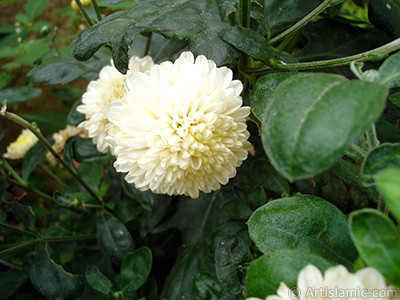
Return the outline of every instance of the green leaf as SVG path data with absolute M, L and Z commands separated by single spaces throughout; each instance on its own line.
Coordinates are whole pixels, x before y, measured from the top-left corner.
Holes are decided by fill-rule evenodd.
M 108 155 L 107 153 L 103 153 L 98 151 L 96 146 L 91 139 L 84 138 L 77 136 L 73 136 L 68 139 L 64 147 L 72 147 L 74 155 L 75 160 L 80 163 L 87 162 L 93 162 L 105 159 Z
M 247 296 L 252 297 L 258 297 L 263 299 L 270 295 L 276 295 L 278 289 L 281 282 L 283 282 L 290 288 L 297 287 L 297 282 L 298 274 L 307 264 L 312 264 L 322 271 L 324 271 L 335 264 L 317 255 L 299 250 L 290 250 L 286 249 L 273 252 L 263 255 L 253 262 L 248 270 L 246 278 Z
M 150 272 L 152 264 L 152 254 L 150 249 L 146 247 L 142 247 L 132 252 L 127 254 L 124 258 L 122 262 L 121 269 L 121 280 L 123 287 L 124 292 L 132 291 L 136 291 L 146 280 Z
M 400 92 L 396 92 L 398 93 L 393 94 L 389 97 L 390 101 L 398 107 L 400 107 Z
M 231 27 L 220 32 L 220 37 L 226 42 L 232 45 L 237 49 L 246 54 L 264 63 L 269 66 L 274 66 L 276 63 L 276 58 L 274 53 L 269 45 L 268 41 L 261 35 L 255 31 L 248 28 L 242 27 Z
M 383 1 L 379 0 L 370 0 L 368 8 L 368 17 L 371 23 L 372 24 L 386 33 L 393 38 L 396 38 L 400 36 L 400 3 L 396 0 L 387 0 Z
M 90 266 L 86 269 L 85 276 L 86 280 L 92 288 L 106 295 L 111 295 L 113 291 L 112 290 L 112 283 L 106 276 L 102 274 L 98 268 L 94 266 Z
M 388 168 L 400 168 L 400 143 L 395 144 L 385 143 L 377 147 L 370 152 L 364 161 L 361 169 L 362 175 L 367 178 L 371 178 L 374 174 L 375 175 L 382 170 Z
M 52 96 L 63 99 L 71 99 L 76 98 L 82 95 L 83 91 L 82 89 L 75 87 L 67 87 L 63 88 L 53 89 L 51 93 L 52 95 Z
M 144 283 L 140 290 L 140 297 L 141 297 L 147 300 L 157 300 L 158 298 L 158 292 L 157 283 L 155 279 L 154 278 L 150 278 Z
M 379 194 L 374 187 L 366 187 L 361 183 L 360 178 L 360 168 L 345 160 L 342 159 L 332 166 L 331 170 L 339 177 L 345 182 L 351 186 L 352 186 L 361 192 L 371 200 L 377 203 L 379 200 Z
M 36 143 L 32 148 L 28 150 L 23 159 L 22 172 L 22 178 L 27 181 L 30 175 L 34 169 L 38 164 L 44 160 L 48 151 L 41 143 Z
M 113 5 L 121 3 L 125 1 L 126 0 L 106 0 L 107 3 Z
M 267 20 L 264 15 L 264 14 L 259 11 L 253 10 L 251 10 L 250 13 L 251 18 L 252 18 L 257 21 L 257 22 L 264 30 L 266 34 L 266 38 L 268 42 L 269 43 L 271 31 L 270 33 L 270 27 Z
M 377 80 L 377 82 L 378 82 L 386 86 L 387 88 L 400 87 L 400 51 L 398 51 L 398 52 L 388 57 L 379 68 L 379 76 Z M 400 16 L 400 5 L 399 7 L 399 18 Z M 400 32 L 399 30 L 399 34 L 400 36 Z M 400 26 L 400 21 L 399 24 Z
M 40 130 L 45 133 L 51 134 L 65 128 L 66 126 L 66 116 L 62 114 L 54 113 L 49 112 L 51 113 L 46 113 L 31 115 L 23 115 L 22 117 L 25 119 L 30 122 L 36 122 Z
M 69 113 L 67 117 L 67 124 L 71 125 L 76 126 L 85 120 L 85 115 L 81 113 L 76 110 L 77 106 L 81 105 L 81 99 L 80 99 L 76 101 L 71 108 Z
M 49 1 L 50 0 L 29 0 L 27 4 L 24 5 L 24 9 L 26 13 L 32 21 L 43 12 L 44 8 L 48 5 Z
M 3 271 L 5 272 L 0 272 L 0 288 L 1 292 L 0 296 L 0 300 L 4 300 L 11 299 L 11 296 L 26 282 L 29 277 L 25 274 L 21 272 L 13 271 Z
M 31 207 L 32 206 L 29 206 L 23 205 L 17 202 L 11 202 L 7 203 L 9 207 L 11 207 L 13 210 L 21 219 L 27 226 L 29 229 L 37 231 L 36 230 L 36 220 L 35 215 Z
M 353 263 L 357 256 L 357 252 L 352 243 L 347 226 L 347 220 L 343 213 L 338 210 L 334 205 L 320 198 L 310 195 L 298 195 L 293 197 L 274 200 L 259 208 L 253 213 L 248 222 L 249 232 L 250 236 L 255 243 L 257 247 L 262 253 L 266 254 L 272 251 L 277 251 L 285 249 L 291 249 L 302 250 L 306 252 L 320 256 L 326 259 L 351 268 Z
M 65 271 L 62 266 L 56 264 L 48 255 L 47 251 L 41 246 L 37 248 L 37 253 L 30 270 L 31 281 L 35 288 L 45 297 L 50 300 L 61 300 L 74 299 L 82 293 L 84 285 L 81 278 Z
M 361 257 L 368 265 L 373 267 L 381 272 L 388 282 L 400 287 L 400 234 L 398 230 L 391 220 L 382 213 L 376 210 L 370 209 L 361 209 L 350 214 L 349 225 L 352 238 L 359 252 Z
M 126 73 L 129 59 L 128 50 L 136 35 L 142 32 L 149 31 L 158 33 L 168 38 L 178 38 L 187 40 L 190 50 L 196 55 L 201 54 L 212 60 L 218 65 L 230 63 L 240 54 L 233 47 L 223 41 L 218 34 L 221 30 L 229 28 L 228 24 L 223 21 L 225 16 L 221 8 L 222 0 L 182 0 L 178 2 L 166 2 L 155 0 L 138 0 L 132 10 L 118 12 L 110 15 L 98 23 L 82 32 L 72 43 L 73 55 L 79 60 L 88 60 L 102 45 L 110 44 L 113 50 L 113 58 L 116 68 L 122 73 Z
M 249 248 L 240 237 L 233 235 L 227 235 L 218 242 L 215 254 L 215 264 L 216 274 L 222 285 L 229 294 L 238 296 L 243 293 L 243 289 L 241 283 L 244 277 L 244 273 L 240 271 L 240 268 L 243 263 L 251 262 L 253 258 Z
M 196 300 L 233 300 L 234 298 L 228 294 L 221 284 L 221 283 L 213 272 L 207 271 L 202 271 L 196 275 L 193 279 L 192 284 L 193 294 Z
M 273 73 L 263 76 L 258 79 L 256 84 L 252 90 L 250 94 L 250 103 L 252 111 L 256 117 L 262 121 L 265 110 L 265 108 L 271 97 L 273 93 L 279 85 L 281 83 L 285 80 L 295 75 L 300 74 L 296 72 L 283 72 L 281 73 Z
M 304 17 L 318 6 L 323 0 L 311 0 L 307 1 L 297 0 L 265 0 L 259 2 L 263 4 L 265 18 L 267 19 L 272 31 L 274 35 L 278 33 L 278 30 L 282 31 L 286 26 L 290 24 L 298 21 Z
M 4 89 L 0 91 L 0 97 L 1 101 L 6 100 L 7 100 L 7 107 L 11 107 L 15 105 L 26 101 L 31 100 L 39 96 L 42 92 L 42 90 L 38 88 L 28 87 L 20 87 L 16 88 L 12 88 Z
M 57 84 L 65 84 L 73 81 L 81 77 L 87 76 L 91 74 L 94 76 L 98 76 L 101 65 L 98 61 L 83 63 L 84 62 L 79 62 L 70 56 L 62 56 L 64 57 L 52 61 L 46 62 L 32 69 L 27 75 L 29 76 L 32 83 L 36 83 L 41 82 L 52 85 Z
M 373 176 L 377 184 L 379 190 L 382 194 L 384 198 L 385 202 L 396 219 L 400 222 L 400 173 L 399 168 L 395 169 L 389 169 L 389 168 L 381 171 Z
M 280 174 L 292 181 L 309 177 L 327 169 L 341 157 L 356 137 L 360 136 L 380 115 L 385 105 L 388 90 L 379 84 L 354 80 L 350 81 L 341 76 L 325 74 L 310 73 L 286 79 L 274 92 L 267 106 L 263 117 L 262 132 L 262 140 L 264 148 L 272 164 Z
M 103 253 L 109 256 L 112 260 L 117 262 L 121 262 L 126 254 L 134 249 L 134 242 L 129 232 L 123 224 L 119 220 L 109 213 L 101 210 L 98 214 L 97 229 L 97 236 L 98 242 Z

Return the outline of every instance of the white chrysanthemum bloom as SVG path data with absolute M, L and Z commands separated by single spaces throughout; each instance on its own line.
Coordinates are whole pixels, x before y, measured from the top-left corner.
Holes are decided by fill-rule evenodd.
M 4 157 L 10 159 L 19 159 L 23 158 L 28 151 L 32 147 L 37 143 L 38 139 L 32 132 L 27 129 L 23 129 L 23 130 L 16 140 L 10 144 L 7 148 L 7 153 L 4 154 Z
M 154 63 L 151 57 L 140 58 L 135 56 L 130 59 L 129 65 L 129 69 L 126 75 L 121 74 L 113 65 L 104 67 L 100 72 L 98 80 L 91 81 L 88 86 L 87 91 L 83 94 L 82 99 L 83 104 L 77 107 L 77 111 L 78 111 L 86 115 L 86 121 L 83 122 L 77 127 L 86 129 L 88 131 L 88 135 L 97 146 L 98 150 L 102 152 L 106 152 L 110 150 L 110 146 L 105 140 L 110 124 L 107 118 L 107 115 L 111 102 L 124 96 L 126 92 L 125 84 L 125 80 L 132 72 L 144 72 L 149 70 L 154 64 Z
M 83 138 L 87 138 L 88 136 L 86 129 L 74 127 L 76 126 L 67 125 L 65 129 L 61 130 L 58 132 L 53 134 L 54 143 L 52 147 L 58 155 L 62 156 L 65 144 L 69 137 L 76 136 L 82 137 Z M 56 158 L 49 152 L 46 155 L 46 159 L 54 166 L 57 162 Z
M 126 80 L 128 92 L 123 98 L 112 103 L 108 116 L 109 120 L 114 124 L 109 130 L 110 136 L 106 138 L 113 146 L 117 159 L 114 165 L 118 172 L 128 172 L 125 178 L 128 183 L 135 183 L 136 188 L 143 191 L 149 189 L 156 193 L 165 193 L 171 195 L 184 194 L 197 199 L 199 191 L 208 192 L 219 189 L 221 184 L 226 184 L 228 180 L 236 175 L 236 169 L 247 157 L 250 144 L 247 140 L 249 136 L 246 125 L 246 118 L 250 112 L 250 107 L 242 107 L 242 99 L 240 95 L 243 87 L 240 81 L 232 80 L 233 74 L 231 70 L 225 67 L 217 68 L 214 62 L 203 56 L 198 56 L 196 60 L 191 52 L 184 52 L 174 63 L 166 62 L 154 66 L 149 73 L 132 73 Z
M 323 300 L 338 299 L 342 300 L 351 299 L 374 299 L 389 300 L 400 299 L 400 289 L 391 286 L 387 286 L 386 281 L 379 271 L 373 268 L 369 267 L 362 269 L 355 273 L 350 273 L 344 266 L 340 265 L 329 268 L 323 276 L 320 270 L 313 265 L 307 265 L 299 274 L 297 282 L 297 288 L 289 289 L 285 283 L 281 282 L 276 295 L 269 295 L 265 300 L 299 300 L 310 299 Z M 253 297 L 246 300 L 262 300 Z M 294 292 L 298 293 L 297 297 Z

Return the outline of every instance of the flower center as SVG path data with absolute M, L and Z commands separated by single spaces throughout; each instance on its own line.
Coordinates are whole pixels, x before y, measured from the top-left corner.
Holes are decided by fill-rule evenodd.
M 171 126 L 175 129 L 177 133 L 180 137 L 185 138 L 189 132 L 191 125 L 195 124 L 196 123 L 193 118 L 189 117 L 185 117 L 175 120 L 173 120 Z

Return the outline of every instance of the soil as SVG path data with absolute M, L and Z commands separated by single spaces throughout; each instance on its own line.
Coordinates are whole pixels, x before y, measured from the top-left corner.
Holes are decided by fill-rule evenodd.
M 9 111 L 13 112 L 20 115 L 27 114 L 35 114 L 52 112 L 57 113 L 67 114 L 69 110 L 68 108 L 75 99 L 66 101 L 52 96 L 51 93 L 53 89 L 61 88 L 66 86 L 58 85 L 46 86 L 42 84 L 36 84 L 35 87 L 42 89 L 42 94 L 37 98 L 17 105 L 10 108 Z M 58 36 L 61 41 L 73 33 L 78 33 L 80 30 L 72 25 L 69 21 L 67 16 L 55 15 L 54 11 L 61 9 L 70 5 L 71 0 L 59 0 L 55 1 L 51 0 L 43 12 L 35 21 L 43 20 L 51 23 L 58 27 Z M 0 9 L 0 27 L 6 24 L 14 24 L 16 21 L 15 16 L 19 13 L 25 12 L 23 6 L 29 0 L 23 0 L 18 3 L 8 4 L 1 4 Z M 22 130 L 20 126 L 4 118 L 0 118 L 0 131 L 5 133 L 3 140 L 0 143 L 0 153 L 6 152 L 6 148 L 10 142 L 14 141 Z M 29 83 L 29 79 L 25 74 L 30 70 L 29 66 L 22 69 L 15 68 L 5 70 L 13 76 L 13 80 L 5 87 L 7 88 L 25 86 Z M 84 90 L 88 84 L 83 80 L 78 80 L 67 86 L 75 86 Z M 7 59 L 0 59 L 0 67 L 13 60 Z M 0 99 L 1 104 L 3 99 Z

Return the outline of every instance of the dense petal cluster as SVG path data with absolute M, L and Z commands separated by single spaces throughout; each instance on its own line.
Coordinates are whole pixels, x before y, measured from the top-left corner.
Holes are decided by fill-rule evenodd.
M 400 299 L 400 290 L 396 288 L 387 285 L 384 278 L 378 270 L 369 267 L 360 270 L 354 274 L 349 272 L 345 267 L 340 265 L 329 268 L 324 275 L 314 265 L 307 265 L 299 274 L 296 289 L 289 289 L 285 283 L 281 282 L 279 289 L 277 291 L 277 295 L 268 296 L 265 300 L 295 300 L 314 299 L 318 300 L 339 299 L 343 300 L 350 299 L 374 299 L 389 300 Z M 258 298 L 247 298 L 247 300 L 262 300 Z M 297 297 L 294 293 L 295 290 L 298 294 Z
M 7 151 L 4 155 L 5 158 L 12 159 L 19 159 L 23 158 L 30 148 L 34 146 L 37 143 L 38 139 L 32 132 L 27 129 L 24 129 L 15 141 L 13 142 L 7 147 Z
M 110 145 L 104 140 L 108 133 L 108 129 L 110 125 L 107 116 L 111 102 L 124 96 L 126 92 L 125 83 L 126 78 L 131 74 L 135 72 L 144 72 L 149 70 L 154 65 L 153 61 L 150 57 L 140 58 L 134 56 L 130 59 L 129 66 L 129 70 L 126 75 L 121 74 L 113 65 L 104 67 L 100 72 L 98 80 L 90 82 L 88 86 L 87 91 L 83 94 L 82 99 L 83 104 L 77 107 L 78 111 L 86 115 L 86 121 L 82 122 L 79 127 L 88 130 L 88 135 L 96 144 L 99 151 L 104 152 L 110 151 Z
M 118 172 L 127 172 L 125 179 L 130 183 L 134 183 L 139 190 L 151 190 L 156 193 L 165 193 L 171 195 L 184 194 L 196 199 L 200 191 L 209 192 L 219 189 L 221 184 L 226 184 L 228 180 L 236 175 L 236 169 L 247 157 L 250 144 L 247 140 L 249 136 L 245 120 L 250 112 L 250 107 L 242 107 L 242 99 L 240 95 L 243 86 L 239 80 L 232 80 L 233 75 L 231 70 L 225 67 L 217 68 L 215 63 L 203 56 L 198 56 L 195 61 L 193 53 L 185 52 L 174 62 L 166 62 L 153 66 L 149 72 L 134 72 L 126 78 L 127 94 L 111 103 L 108 118 L 113 125 L 109 128 L 107 140 L 112 146 L 117 159 L 114 165 Z
M 74 127 L 76 126 L 67 125 L 65 129 L 61 130 L 60 131 L 53 134 L 54 143 L 52 146 L 53 150 L 60 156 L 62 157 L 63 149 L 64 151 L 64 146 L 69 137 L 76 136 L 83 137 L 81 138 L 86 138 L 88 137 L 86 129 Z M 46 156 L 46 159 L 54 166 L 57 162 L 56 158 L 49 152 L 48 152 Z

